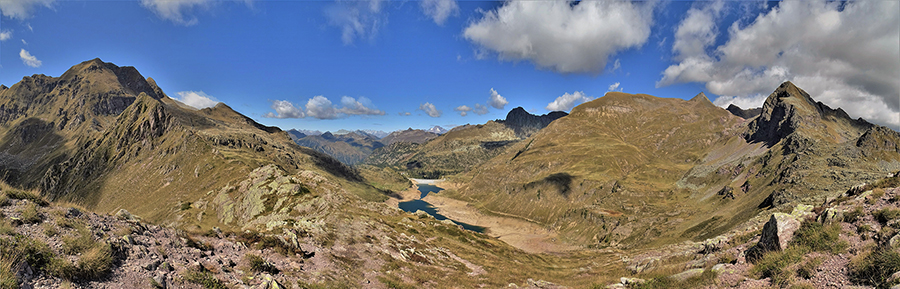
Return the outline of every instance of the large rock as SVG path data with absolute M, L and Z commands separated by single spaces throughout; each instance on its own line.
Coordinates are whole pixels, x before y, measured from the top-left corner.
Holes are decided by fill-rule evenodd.
M 781 213 L 776 213 L 771 216 L 769 221 L 764 225 L 759 242 L 746 252 L 747 260 L 753 262 L 761 258 L 766 252 L 775 251 L 780 251 L 786 249 L 789 243 L 792 239 L 795 231 L 800 228 L 800 222 L 792 215 Z

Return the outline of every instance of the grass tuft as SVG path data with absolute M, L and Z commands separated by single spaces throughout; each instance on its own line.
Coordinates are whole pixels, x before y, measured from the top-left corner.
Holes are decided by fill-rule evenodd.
M 207 289 L 226 289 L 228 288 L 222 281 L 218 279 L 211 273 L 205 270 L 201 268 L 187 270 L 182 274 L 185 281 L 197 284 L 202 286 Z
M 873 213 L 873 215 L 877 221 L 878 221 L 883 224 L 885 224 L 890 221 L 896 219 L 900 216 L 900 209 L 896 209 L 884 208 L 882 209 L 877 211 Z
M 854 282 L 874 286 L 878 288 L 887 288 L 894 284 L 890 280 L 890 276 L 894 273 L 900 270 L 900 253 L 895 252 L 889 248 L 884 247 L 880 247 L 871 252 L 862 254 L 853 259 L 849 265 L 850 272 L 850 276 Z
M 246 254 L 245 259 L 249 262 L 250 270 L 256 272 L 267 272 L 273 274 L 277 274 L 281 271 L 261 257 L 253 254 Z
M 851 211 L 844 213 L 844 222 L 851 223 L 855 223 L 860 217 L 864 215 L 863 209 L 861 206 L 857 206 Z
M 36 203 L 30 202 L 22 208 L 21 207 L 20 212 L 21 215 L 20 218 L 23 223 L 29 224 L 33 224 L 38 223 L 43 221 L 43 216 L 38 212 Z

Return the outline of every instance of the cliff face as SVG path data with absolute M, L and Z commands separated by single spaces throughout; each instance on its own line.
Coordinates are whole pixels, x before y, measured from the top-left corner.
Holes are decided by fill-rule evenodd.
M 530 136 L 548 125 L 555 120 L 568 115 L 568 113 L 560 111 L 556 111 L 543 115 L 534 115 L 527 112 L 521 107 L 516 107 L 509 112 L 504 120 L 498 122 L 505 125 L 513 130 L 518 138 L 526 138 Z

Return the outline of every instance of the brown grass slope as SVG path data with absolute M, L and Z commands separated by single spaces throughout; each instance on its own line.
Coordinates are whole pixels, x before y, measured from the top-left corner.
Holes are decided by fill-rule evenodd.
M 897 132 L 871 125 L 862 120 L 852 120 L 842 112 L 814 102 L 807 93 L 787 82 L 770 96 L 760 116 L 748 122 L 712 105 L 702 94 L 689 101 L 613 92 L 599 99 L 576 107 L 570 116 L 555 122 L 534 136 L 516 145 L 467 174 L 461 181 L 468 183 L 452 194 L 473 203 L 486 212 L 520 217 L 563 232 L 568 241 L 589 246 L 617 245 L 626 248 L 646 245 L 671 243 L 686 239 L 701 240 L 715 236 L 752 217 L 763 208 L 801 202 L 821 202 L 825 197 L 839 195 L 839 189 L 882 176 L 900 166 L 900 152 L 896 148 Z
M 0 140 L 2 171 L 11 185 L 29 188 L 38 188 L 49 198 L 77 203 L 99 212 L 110 212 L 123 208 L 155 222 L 174 221 L 181 203 L 194 201 L 208 192 L 247 176 L 250 171 L 267 164 L 274 164 L 290 173 L 303 169 L 331 176 L 356 188 L 365 198 L 380 199 L 381 194 L 362 184 L 362 178 L 353 170 L 325 155 L 295 144 L 278 128 L 263 126 L 223 105 L 196 111 L 167 97 L 151 82 L 140 82 L 144 78 L 132 68 L 123 68 L 95 59 L 75 66 L 58 78 L 36 76 L 29 78 L 0 93 L 0 102 L 6 106 Z

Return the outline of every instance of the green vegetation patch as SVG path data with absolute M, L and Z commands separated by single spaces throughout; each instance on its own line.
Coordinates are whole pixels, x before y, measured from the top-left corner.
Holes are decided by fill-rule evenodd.
M 872 252 L 858 256 L 849 264 L 850 276 L 854 282 L 874 286 L 878 288 L 888 288 L 893 285 L 897 282 L 889 282 L 890 276 L 894 273 L 900 270 L 900 254 L 886 247 L 879 247 Z
M 826 252 L 834 254 L 839 254 L 846 250 L 849 246 L 846 242 L 838 240 L 841 232 L 841 228 L 839 224 L 835 223 L 825 226 L 820 223 L 812 221 L 802 222 L 801 227 L 794 233 L 793 244 L 803 247 L 809 251 L 822 252 Z
M 900 216 L 900 209 L 883 208 L 883 209 L 877 211 L 872 214 L 876 220 L 883 224 L 885 224 L 890 221 L 896 219 Z
M 190 269 L 183 272 L 183 277 L 185 281 L 197 284 L 202 286 L 207 289 L 227 289 L 228 287 L 220 280 L 214 277 L 212 273 L 205 270 L 201 267 L 197 269 Z
M 679 280 L 670 276 L 654 278 L 642 284 L 636 284 L 632 286 L 628 288 L 643 289 L 649 289 L 680 288 L 697 288 L 716 285 L 716 280 L 718 276 L 718 273 L 710 269 L 705 269 L 700 275 L 687 278 L 683 280 Z

